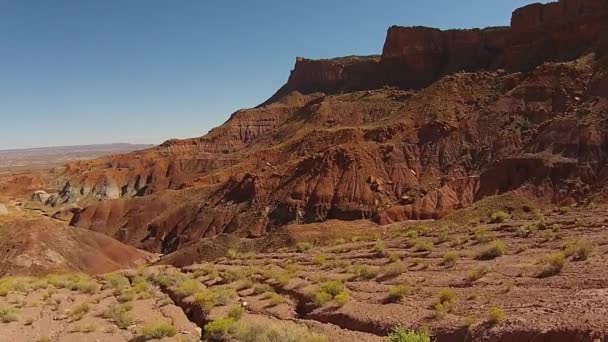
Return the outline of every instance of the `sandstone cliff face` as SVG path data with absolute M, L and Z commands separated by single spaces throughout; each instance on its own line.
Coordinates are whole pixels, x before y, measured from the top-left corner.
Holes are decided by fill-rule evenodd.
M 270 101 L 295 90 L 307 93 L 319 91 L 333 94 L 345 91 L 372 89 L 386 85 L 417 89 L 428 85 L 442 76 L 460 71 L 493 70 L 504 68 L 514 71 L 528 71 L 546 61 L 565 61 L 574 59 L 594 47 L 597 42 L 608 30 L 608 3 L 604 0 L 560 0 L 559 2 L 544 4 L 533 4 L 513 11 L 511 27 L 463 30 L 442 30 L 424 27 L 406 27 L 392 26 L 388 30 L 381 58 L 372 57 L 329 60 L 311 60 L 298 58 L 287 83 Z

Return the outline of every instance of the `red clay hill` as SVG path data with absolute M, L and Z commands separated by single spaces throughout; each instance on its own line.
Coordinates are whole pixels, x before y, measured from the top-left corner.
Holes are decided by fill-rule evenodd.
M 64 175 L 67 180 L 62 190 L 48 201 L 58 207 L 75 203 L 83 207 L 72 219 L 72 225 L 105 233 L 126 243 L 152 251 L 171 252 L 191 241 L 223 233 L 255 238 L 287 224 L 320 222 L 330 219 L 348 220 L 367 219 L 383 224 L 402 220 L 436 218 L 488 196 L 511 192 L 564 204 L 602 199 L 606 180 L 608 93 L 608 0 L 563 0 L 556 3 L 530 5 L 514 11 L 511 27 L 445 31 L 421 27 L 390 27 L 381 56 L 311 60 L 298 58 L 287 83 L 262 106 L 235 112 L 225 124 L 198 138 L 168 141 L 159 146 L 143 151 L 69 164 Z

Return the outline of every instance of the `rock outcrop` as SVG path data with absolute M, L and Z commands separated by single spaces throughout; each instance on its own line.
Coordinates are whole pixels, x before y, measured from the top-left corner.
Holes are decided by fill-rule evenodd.
M 572 60 L 595 47 L 599 39 L 608 35 L 608 3 L 603 0 L 562 0 L 554 3 L 529 5 L 514 11 L 510 27 L 495 27 L 483 29 L 449 30 L 444 31 L 433 28 L 392 26 L 388 30 L 381 57 L 351 57 L 329 60 L 313 60 L 298 58 L 288 81 L 269 101 L 275 100 L 292 91 L 307 93 L 319 91 L 334 94 L 340 92 L 373 89 L 383 86 L 397 86 L 410 89 L 418 89 L 426 86 L 447 74 L 461 71 L 494 70 L 503 68 L 513 71 L 529 71 L 546 61 L 565 61 Z

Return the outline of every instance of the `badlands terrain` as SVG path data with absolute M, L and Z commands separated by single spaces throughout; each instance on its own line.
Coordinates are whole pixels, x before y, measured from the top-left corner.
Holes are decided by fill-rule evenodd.
M 269 341 L 608 341 L 607 207 L 608 105 L 608 3 L 604 0 L 562 0 L 553 3 L 528 5 L 513 12 L 510 27 L 444 31 L 425 27 L 389 27 L 382 55 L 315 60 L 298 58 L 286 84 L 260 106 L 235 112 L 223 125 L 198 138 L 168 141 L 148 149 L 70 162 L 54 169 L 27 169 L 0 174 L 0 289 L 0 341 L 140 341 L 150 340 Z

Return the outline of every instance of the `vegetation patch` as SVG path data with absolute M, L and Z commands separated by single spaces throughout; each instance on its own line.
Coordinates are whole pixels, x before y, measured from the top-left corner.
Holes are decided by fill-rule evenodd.
M 423 332 L 419 332 L 401 327 L 395 327 L 389 335 L 386 342 L 429 342 L 431 341 L 430 337 L 427 333 Z
M 564 253 L 558 253 L 552 254 L 544 258 L 540 262 L 540 269 L 538 270 L 537 277 L 544 278 L 556 275 L 560 273 L 565 264 L 566 258 Z
M 394 302 L 396 302 L 407 296 L 409 296 L 412 292 L 412 288 L 408 286 L 404 285 L 397 285 L 389 287 L 388 294 L 388 300 Z
M 482 249 L 479 255 L 479 259 L 484 260 L 489 260 L 494 259 L 504 254 L 506 249 L 506 245 L 500 240 L 494 240 L 493 242 L 486 246 Z
M 564 255 L 567 257 L 572 257 L 573 260 L 580 261 L 587 260 L 592 253 L 593 248 L 593 244 L 590 240 L 582 239 L 581 240 L 571 241 L 567 243 L 564 247 Z
M 167 322 L 157 322 L 159 323 L 154 323 L 143 326 L 140 331 L 140 335 L 146 340 L 157 339 L 161 339 L 167 337 L 174 337 L 177 333 L 177 329 L 171 324 Z

